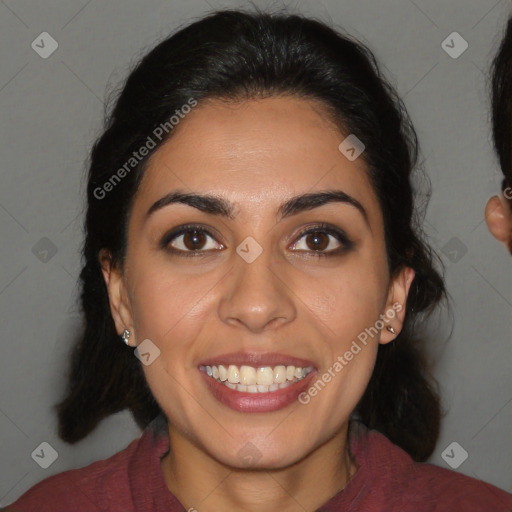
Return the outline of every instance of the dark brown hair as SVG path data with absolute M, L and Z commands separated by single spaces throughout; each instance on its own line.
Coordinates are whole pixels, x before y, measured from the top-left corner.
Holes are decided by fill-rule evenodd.
M 114 175 L 155 129 L 192 98 L 199 102 L 208 99 L 240 100 L 283 94 L 320 101 L 345 133 L 355 134 L 366 146 L 363 156 L 384 217 L 388 265 L 391 276 L 405 266 L 413 268 L 416 274 L 407 301 L 407 312 L 404 327 L 393 343 L 379 347 L 375 371 L 356 410 L 363 424 L 380 431 L 418 460 L 425 460 L 433 451 L 439 434 L 440 408 L 435 382 L 430 377 L 422 352 L 424 344 L 413 337 L 416 322 L 430 312 L 445 294 L 443 280 L 433 263 L 435 256 L 421 238 L 416 220 L 411 175 L 418 159 L 417 138 L 402 102 L 382 75 L 372 53 L 364 45 L 316 20 L 287 14 L 226 10 L 213 13 L 180 30 L 145 55 L 129 75 L 106 122 L 104 131 L 93 146 L 89 167 L 83 257 L 81 304 L 85 321 L 84 330 L 73 351 L 68 390 L 64 399 L 57 406 L 60 437 L 71 444 L 87 436 L 104 417 L 128 407 L 139 426 L 144 427 L 162 412 L 149 390 L 139 361 L 116 333 L 98 257 L 102 247 L 110 250 L 115 265 L 122 267 L 131 205 L 149 157 L 159 147 L 160 142 L 104 198 L 98 199 L 97 189 Z
M 508 21 L 503 39 L 502 39 L 500 47 L 492 63 L 491 69 L 492 115 L 492 127 L 494 144 L 499 160 L 500 166 L 504 176 L 502 188 L 512 187 L 512 16 Z

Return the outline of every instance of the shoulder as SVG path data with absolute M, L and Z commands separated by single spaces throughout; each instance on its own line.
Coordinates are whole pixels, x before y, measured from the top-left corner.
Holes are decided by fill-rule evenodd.
M 117 506 L 124 510 L 130 510 L 128 501 L 130 494 L 129 473 L 129 462 L 134 456 L 147 443 L 146 432 L 142 437 L 134 440 L 123 450 L 106 459 L 94 462 L 82 468 L 70 470 L 51 476 L 33 486 L 18 499 L 4 510 L 14 512 L 50 511 L 55 512 L 73 511 L 77 512 L 98 510 L 107 511 L 114 500 Z
M 354 444 L 356 459 L 363 460 L 367 476 L 372 482 L 373 489 L 372 493 L 397 504 L 396 510 L 409 510 L 435 512 L 512 512 L 512 495 L 497 487 L 472 477 L 428 463 L 420 463 L 413 461 L 409 455 L 380 432 L 360 426 Z
M 512 495 L 497 487 L 476 478 L 470 477 L 457 472 L 426 463 L 413 463 L 413 468 L 411 482 L 411 490 L 428 487 L 435 500 L 436 506 L 433 510 L 437 512 L 447 511 L 454 512 L 512 512 Z

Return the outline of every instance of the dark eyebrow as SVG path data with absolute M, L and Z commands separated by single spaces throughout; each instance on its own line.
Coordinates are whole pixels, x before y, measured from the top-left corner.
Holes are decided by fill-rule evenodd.
M 363 216 L 367 225 L 369 226 L 368 216 L 366 211 L 360 202 L 346 193 L 340 190 L 328 190 L 318 192 L 308 193 L 290 198 L 278 208 L 277 213 L 279 220 L 316 208 L 329 203 L 338 202 L 348 204 L 356 208 Z M 170 193 L 155 202 L 149 209 L 146 215 L 146 220 L 155 212 L 171 204 L 178 203 L 186 204 L 208 214 L 234 219 L 235 205 L 223 198 L 207 194 L 186 193 L 178 190 Z

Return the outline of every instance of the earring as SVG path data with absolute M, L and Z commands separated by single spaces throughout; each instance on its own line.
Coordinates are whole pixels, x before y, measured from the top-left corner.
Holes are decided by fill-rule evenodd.
M 129 343 L 130 331 L 126 329 L 122 332 L 121 338 L 127 346 Z
M 391 326 L 387 326 L 386 329 L 393 334 L 397 334 L 396 333 L 395 329 Z

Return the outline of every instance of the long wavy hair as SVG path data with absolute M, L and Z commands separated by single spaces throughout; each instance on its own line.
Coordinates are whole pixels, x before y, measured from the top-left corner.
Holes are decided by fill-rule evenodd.
M 198 103 L 209 98 L 238 101 L 284 94 L 320 101 L 342 132 L 355 134 L 365 145 L 364 159 L 383 214 L 389 273 L 394 276 L 404 265 L 413 268 L 416 274 L 407 299 L 407 311 L 403 329 L 393 343 L 379 346 L 374 372 L 355 412 L 366 426 L 380 431 L 418 461 L 426 460 L 434 449 L 439 433 L 441 411 L 437 382 L 432 378 L 425 356 L 425 342 L 416 335 L 419 325 L 446 294 L 440 271 L 435 268 L 439 259 L 424 241 L 414 206 L 415 196 L 410 178 L 419 158 L 417 137 L 403 104 L 381 72 L 373 54 L 365 45 L 319 21 L 294 14 L 261 12 L 231 10 L 216 11 L 181 29 L 155 46 L 132 69 L 105 121 L 103 132 L 93 144 L 88 172 L 83 265 L 80 275 L 84 328 L 72 351 L 68 389 L 58 405 L 59 435 L 66 442 L 75 443 L 89 434 L 104 417 L 128 408 L 141 429 L 163 413 L 147 385 L 140 362 L 120 339 L 111 316 L 108 296 L 98 257 L 102 247 L 110 250 L 113 265 L 122 269 L 126 248 L 128 222 L 133 201 L 149 158 L 166 139 L 161 140 L 103 198 L 97 191 L 119 171 L 154 131 L 193 97 Z

